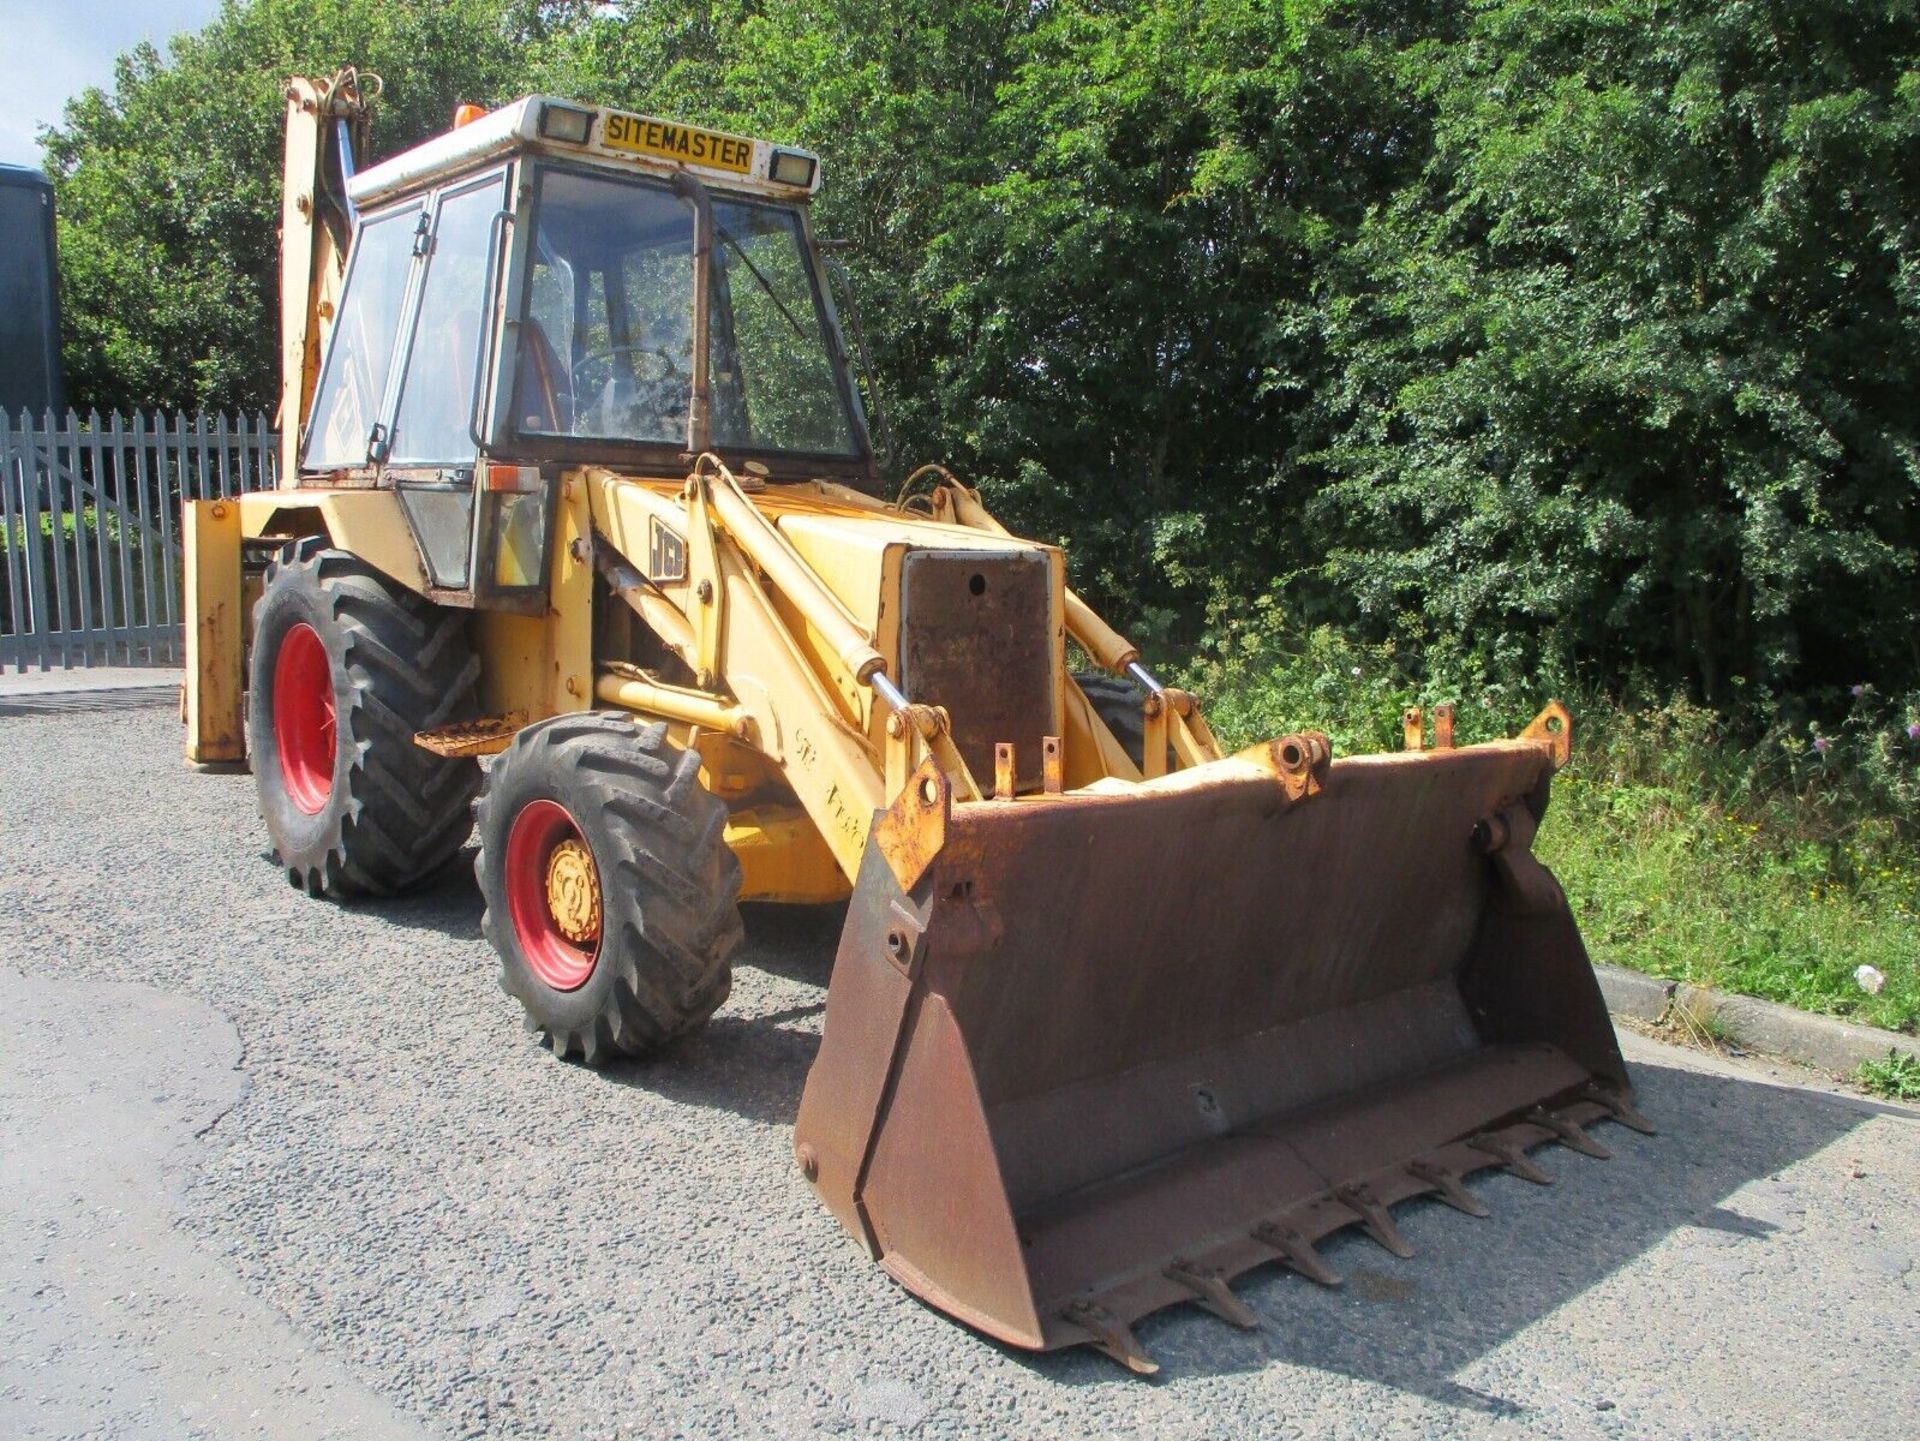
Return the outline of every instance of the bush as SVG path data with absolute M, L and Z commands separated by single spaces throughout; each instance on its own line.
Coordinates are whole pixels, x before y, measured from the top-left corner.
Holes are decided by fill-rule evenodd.
M 1597 696 L 1568 696 L 1576 717 L 1574 762 L 1560 775 L 1538 849 L 1567 885 L 1594 959 L 1913 1032 L 1920 1018 L 1920 695 L 1888 700 L 1863 685 L 1841 723 L 1829 732 L 1812 723 L 1751 733 L 1685 698 L 1635 707 Z M 1270 600 L 1235 618 L 1216 618 L 1206 650 L 1175 674 L 1205 701 L 1208 717 L 1227 747 L 1305 727 L 1328 731 L 1337 755 L 1397 748 L 1402 707 L 1459 701 L 1457 734 L 1462 743 L 1515 733 L 1549 696 L 1519 684 L 1447 678 L 1451 657 L 1354 639 L 1328 626 L 1289 632 Z M 1877 995 L 1854 980 L 1863 964 L 1886 977 Z

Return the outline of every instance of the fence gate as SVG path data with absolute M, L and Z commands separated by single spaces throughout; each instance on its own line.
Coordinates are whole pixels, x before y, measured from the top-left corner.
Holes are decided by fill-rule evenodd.
M 180 510 L 183 500 L 217 498 L 275 486 L 278 439 L 263 415 L 173 417 L 90 413 L 85 419 L 70 411 L 65 418 L 0 415 L 0 666 L 47 669 L 95 664 L 178 664 L 182 654 L 182 566 Z

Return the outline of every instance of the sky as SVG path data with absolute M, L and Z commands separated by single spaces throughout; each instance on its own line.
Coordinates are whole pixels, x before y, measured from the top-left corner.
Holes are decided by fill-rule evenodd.
M 39 125 L 58 123 L 66 99 L 89 86 L 110 86 L 115 58 L 144 39 L 154 42 L 164 52 L 164 39 L 180 31 L 198 29 L 216 15 L 220 0 L 0 0 L 0 32 L 6 35 L 9 60 L 6 85 L 0 88 L 0 162 L 38 166 L 41 158 L 35 137 Z

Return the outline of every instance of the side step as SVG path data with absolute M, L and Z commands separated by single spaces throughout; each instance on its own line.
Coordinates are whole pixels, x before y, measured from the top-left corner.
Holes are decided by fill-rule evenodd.
M 461 758 L 497 754 L 505 751 L 517 731 L 525 727 L 527 720 L 525 712 L 513 711 L 500 716 L 482 718 L 416 733 L 413 738 L 414 745 L 447 758 Z

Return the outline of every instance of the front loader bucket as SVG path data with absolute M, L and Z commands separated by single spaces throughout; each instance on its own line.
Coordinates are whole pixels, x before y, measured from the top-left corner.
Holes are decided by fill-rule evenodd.
M 933 1305 L 1006 1342 L 1034 1349 L 1093 1343 L 1139 1371 L 1154 1369 L 1128 1327 L 1140 1315 L 1185 1299 L 1245 1326 L 1258 1319 L 1225 1284 L 1242 1270 L 1276 1260 L 1332 1284 L 1314 1240 L 1353 1223 L 1399 1254 L 1410 1254 L 1389 1210 L 1421 1192 L 1484 1215 L 1458 1178 L 1488 1165 L 1544 1180 L 1526 1150 L 1549 1139 L 1605 1155 L 1580 1127 L 1607 1116 L 1641 1126 L 1608 1016 L 1562 890 L 1529 852 L 1558 749 L 1546 736 L 1459 749 L 1328 761 L 1323 738 L 1303 735 L 1137 786 L 1106 781 L 1078 793 L 956 804 L 929 764 L 873 828 L 829 987 L 824 1036 L 796 1122 L 796 1157 L 828 1206 L 894 1277 Z

